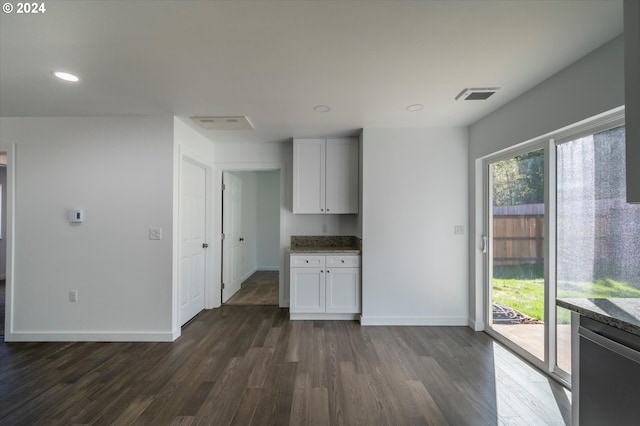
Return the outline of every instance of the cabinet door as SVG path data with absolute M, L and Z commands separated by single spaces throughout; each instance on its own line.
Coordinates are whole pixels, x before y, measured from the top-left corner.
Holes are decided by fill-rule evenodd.
M 293 213 L 299 213 L 320 214 L 325 212 L 325 139 L 295 139 L 293 143 Z
M 323 269 L 319 268 L 290 268 L 291 289 L 290 302 L 290 311 L 293 313 L 314 313 L 325 312 L 325 274 Z
M 326 142 L 326 213 L 333 214 L 353 214 L 358 213 L 359 197 L 359 153 L 358 140 L 353 138 L 347 139 L 328 139 Z
M 332 268 L 326 270 L 326 312 L 337 313 L 361 313 L 360 294 L 360 272 L 359 268 Z

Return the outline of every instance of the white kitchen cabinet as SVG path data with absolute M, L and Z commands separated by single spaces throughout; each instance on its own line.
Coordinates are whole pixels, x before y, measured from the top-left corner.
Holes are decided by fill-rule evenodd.
M 291 268 L 291 312 L 302 313 L 320 313 L 325 312 L 326 303 L 324 270 L 317 268 Z
M 361 310 L 360 255 L 290 255 L 290 319 L 356 319 Z
M 359 155 L 358 138 L 344 138 L 342 139 L 294 139 L 293 148 L 294 160 L 293 173 L 293 212 L 297 214 L 358 214 L 359 196 Z

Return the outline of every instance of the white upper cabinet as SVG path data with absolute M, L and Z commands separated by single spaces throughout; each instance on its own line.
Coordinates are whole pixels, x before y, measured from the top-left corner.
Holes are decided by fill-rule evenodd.
M 343 139 L 294 139 L 293 150 L 294 157 L 293 176 L 293 212 L 297 214 L 358 214 L 359 194 L 359 174 L 358 170 L 359 158 L 358 138 L 345 138 Z

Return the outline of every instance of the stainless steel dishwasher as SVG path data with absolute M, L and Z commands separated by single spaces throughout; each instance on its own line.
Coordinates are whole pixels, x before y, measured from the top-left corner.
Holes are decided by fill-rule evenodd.
M 640 383 L 640 337 L 592 320 L 581 318 L 579 330 L 579 378 L 578 382 L 579 392 L 579 424 L 583 426 L 597 425 L 636 426 L 640 425 L 640 398 L 638 390 Z

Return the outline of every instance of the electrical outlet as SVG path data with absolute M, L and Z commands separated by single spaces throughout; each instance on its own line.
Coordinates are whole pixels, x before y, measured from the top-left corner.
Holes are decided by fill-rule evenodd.
M 70 290 L 69 293 L 69 302 L 77 302 L 78 300 L 78 294 L 77 290 Z
M 157 228 L 153 227 L 149 229 L 149 239 L 152 240 L 162 240 L 162 228 Z
M 454 235 L 464 235 L 464 226 L 462 225 L 454 225 Z

